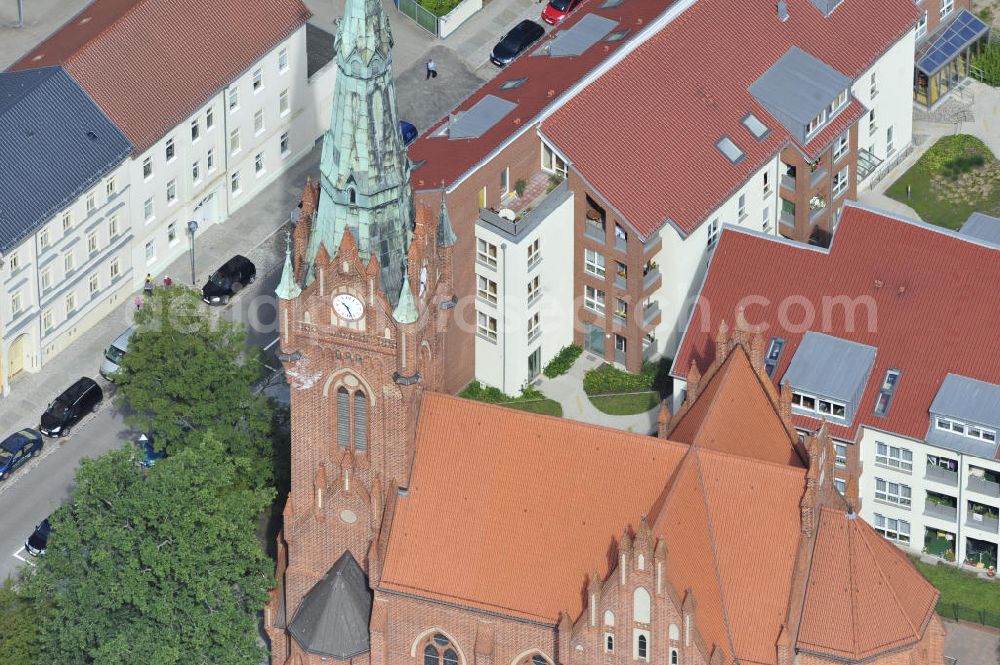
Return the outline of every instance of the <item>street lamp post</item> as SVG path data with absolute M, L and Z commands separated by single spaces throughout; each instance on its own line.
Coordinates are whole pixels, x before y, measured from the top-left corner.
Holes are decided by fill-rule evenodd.
M 187 227 L 191 241 L 190 249 L 191 271 L 191 277 L 192 285 L 196 285 L 195 258 L 195 235 L 198 229 L 198 222 L 194 220 L 190 220 L 187 225 Z
M 18 10 L 18 23 L 13 27 L 18 28 L 23 28 L 24 22 L 24 18 L 23 0 L 17 0 Z

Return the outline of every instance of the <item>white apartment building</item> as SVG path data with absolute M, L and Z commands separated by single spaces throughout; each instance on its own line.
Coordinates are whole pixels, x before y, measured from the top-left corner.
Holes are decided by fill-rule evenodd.
M 11 102 L 0 114 L 0 207 L 0 382 L 0 395 L 8 395 L 12 379 L 23 372 L 33 372 L 109 311 L 131 291 L 131 234 L 128 211 L 131 194 L 126 159 L 133 146 L 60 66 L 34 70 L 0 74 L 0 94 Z M 25 119 L 38 119 L 36 124 L 26 124 Z
M 336 63 L 309 57 L 307 40 L 333 37 L 304 23 L 310 14 L 300 0 L 286 0 L 277 8 L 224 1 L 208 20 L 190 22 L 192 0 L 141 0 L 125 15 L 102 6 L 111 0 L 97 0 L 0 76 L 0 87 L 24 98 L 0 116 L 4 170 L 0 175 L 0 283 L 4 284 L 0 309 L 0 395 L 10 392 L 11 378 L 24 371 L 33 372 L 143 284 L 146 273 L 161 279 L 167 266 L 191 249 L 188 222 L 197 221 L 198 233 L 225 220 L 311 150 L 328 122 Z M 24 125 L 24 117 L 42 118 L 41 131 Z M 171 276 L 188 282 L 190 274 Z M 199 266 L 205 273 L 219 266 Z
M 478 379 L 513 396 L 538 377 L 544 367 L 562 347 L 573 342 L 573 321 L 569 314 L 573 296 L 571 282 L 565 278 L 566 266 L 572 265 L 572 242 L 567 242 L 573 230 L 574 195 L 564 182 L 535 201 L 536 207 L 516 213 L 508 209 L 499 214 L 483 209 L 475 229 L 476 243 L 475 356 Z

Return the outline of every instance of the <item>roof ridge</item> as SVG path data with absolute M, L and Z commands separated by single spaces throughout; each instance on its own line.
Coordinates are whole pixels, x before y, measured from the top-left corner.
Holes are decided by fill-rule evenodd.
M 66 57 L 64 63 L 68 63 L 76 59 L 83 51 L 100 38 L 109 30 L 134 12 L 139 5 L 145 4 L 148 0 L 134 0 L 130 7 L 121 14 L 112 19 L 91 37 L 82 43 L 73 53 Z M 68 21 L 55 31 L 53 35 L 69 25 L 93 6 L 96 2 L 93 1 L 89 3 Z
M 661 446 L 667 444 L 672 447 L 688 449 L 690 445 L 669 439 L 664 439 L 654 436 L 576 420 L 564 417 L 515 410 L 519 417 L 544 419 L 554 421 L 572 427 L 596 430 L 624 435 L 642 442 Z M 481 401 L 440 392 L 427 390 L 424 394 L 436 399 L 441 398 L 452 401 L 470 402 L 484 407 L 488 410 L 505 410 L 509 413 L 510 407 L 503 406 L 520 400 L 496 403 Z
M 730 657 L 734 662 L 737 657 L 731 629 L 726 600 L 721 577 L 721 572 L 719 568 L 717 550 L 711 513 L 702 473 L 700 459 L 698 455 L 701 447 L 693 443 L 691 453 L 695 460 L 698 482 L 705 512 L 709 542 L 711 548 L 712 562 L 719 594 L 723 620 L 730 649 Z
M 771 467 L 775 470 L 789 473 L 790 475 L 805 476 L 808 472 L 808 468 L 775 462 L 754 457 L 747 457 L 734 453 L 707 448 L 698 444 L 699 454 L 711 456 L 717 456 L 732 460 L 738 460 L 763 466 Z
M 850 207 L 878 215 L 884 218 L 921 229 L 937 233 L 946 237 L 958 240 L 992 250 L 1000 250 L 1000 246 L 975 237 L 960 233 L 956 230 L 949 229 L 930 224 L 921 220 L 911 218 L 889 210 L 868 206 L 856 201 L 845 201 L 845 207 Z M 836 232 L 832 236 L 836 238 Z
M 883 581 L 889 590 L 898 609 L 905 619 L 913 635 L 919 636 L 919 632 L 911 620 L 908 613 L 901 602 L 894 585 L 891 584 L 875 554 L 863 531 L 859 535 L 864 546 L 872 558 L 879 576 Z M 854 531 L 859 529 L 863 530 L 864 526 L 855 526 L 849 530 Z M 857 522 L 856 519 L 851 522 Z
M 853 530 L 848 524 L 847 538 L 848 536 L 848 553 L 849 581 L 850 587 L 849 592 L 851 599 L 850 606 L 851 610 L 851 643 L 853 646 L 853 654 L 856 658 L 860 650 L 858 642 L 857 627 L 858 621 L 856 583 L 856 577 L 855 573 L 856 563 L 856 557 L 852 555 L 854 551 L 854 535 Z

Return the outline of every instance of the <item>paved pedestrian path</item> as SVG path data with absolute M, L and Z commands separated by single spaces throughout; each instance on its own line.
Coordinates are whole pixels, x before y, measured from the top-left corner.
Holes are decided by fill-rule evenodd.
M 915 148 L 906 159 L 892 169 L 874 188 L 859 193 L 858 198 L 861 203 L 915 219 L 920 219 L 919 215 L 910 207 L 885 195 L 884 191 L 917 162 L 922 155 L 942 137 L 951 134 L 967 134 L 977 137 L 987 145 L 996 157 L 1000 160 L 1000 89 L 970 79 L 961 93 L 954 93 L 952 98 L 946 101 L 954 111 L 949 113 L 917 114 L 913 124 L 913 132 Z M 967 113 L 956 112 L 963 106 Z
M 590 401 L 583 389 L 583 379 L 588 370 L 599 366 L 604 362 L 593 354 L 584 352 L 577 361 L 566 374 L 550 379 L 543 376 L 537 388 L 549 398 L 559 402 L 563 410 L 563 417 L 597 425 L 644 434 L 649 434 L 655 431 L 658 407 L 644 413 L 626 416 L 613 416 L 599 411 Z
M 954 658 L 954 665 L 995 665 L 1000 662 L 1000 630 L 978 626 L 964 622 L 944 621 L 946 633 L 944 655 L 949 658 Z

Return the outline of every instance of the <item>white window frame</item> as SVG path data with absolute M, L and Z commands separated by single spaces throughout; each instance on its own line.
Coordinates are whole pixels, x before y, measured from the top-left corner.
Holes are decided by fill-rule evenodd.
M 105 183 L 106 195 L 109 199 L 114 196 L 117 192 L 117 185 L 115 177 L 111 176 L 106 179 Z
M 849 152 L 850 142 L 849 132 L 844 132 L 834 141 L 833 160 L 834 162 L 838 162 L 842 158 Z
M 166 140 L 165 147 L 165 161 L 168 163 L 172 162 L 176 157 L 176 146 L 173 138 L 171 137 Z
M 949 15 L 953 11 L 954 7 L 954 0 L 941 0 L 940 5 L 939 15 L 941 19 L 942 19 Z
M 50 240 L 49 229 L 46 227 L 39 232 L 39 243 L 42 249 L 48 248 L 50 244 Z
M 714 217 L 707 226 L 707 231 L 708 235 L 707 240 L 707 246 L 712 247 L 717 242 L 719 235 L 719 219 Z
M 258 152 L 255 156 L 254 162 L 255 174 L 258 177 L 266 173 L 266 168 L 264 164 L 264 157 L 263 152 Z
M 876 450 L 875 463 L 885 467 L 897 469 L 906 473 L 911 473 L 913 466 L 913 455 L 912 451 L 906 448 L 896 446 L 892 446 L 883 442 L 876 441 Z
M 200 140 L 201 136 L 199 119 L 197 118 L 192 119 L 190 125 L 191 136 L 191 140 L 192 144 L 196 143 Z
M 283 89 L 279 94 L 279 115 L 283 117 L 290 112 L 290 106 L 289 93 L 288 89 Z
M 64 274 L 67 275 L 71 274 L 76 268 L 75 263 L 75 255 L 72 249 L 64 253 L 63 257 L 64 269 Z
M 115 214 L 108 217 L 108 226 L 109 240 L 113 240 L 118 236 L 119 232 L 119 216 Z
M 99 243 L 98 236 L 96 230 L 88 235 L 87 240 L 88 254 L 92 256 L 99 251 Z
M 89 279 L 88 284 L 89 294 L 92 298 L 98 294 L 100 290 L 100 286 L 99 277 L 97 274 L 92 274 Z
M 565 161 L 552 147 L 542 141 L 541 152 L 541 168 L 544 172 L 557 175 L 565 179 L 568 174 L 568 165 Z
M 874 99 L 878 96 L 877 77 L 877 72 L 873 71 L 870 74 L 870 99 Z
M 527 248 L 527 266 L 529 270 L 535 267 L 541 259 L 540 250 L 540 238 L 537 238 L 529 244 Z
M 589 285 L 584 285 L 584 307 L 589 310 L 602 315 L 606 313 L 606 295 L 605 291 Z
M 192 164 L 192 183 L 196 184 L 202 181 L 200 163 L 197 159 Z
M 537 274 L 527 283 L 528 297 L 528 303 L 530 304 L 541 295 L 540 284 L 540 278 Z
M 147 265 L 151 263 L 156 260 L 156 255 L 155 240 L 151 240 L 147 241 L 144 247 L 144 254 Z
M 497 246 L 481 238 L 477 238 L 477 262 L 491 268 L 496 269 L 498 264 L 497 255 Z
M 540 332 L 540 314 L 536 312 L 528 317 L 527 330 L 528 341 L 533 340 Z
M 172 222 L 168 224 L 167 231 L 167 236 L 168 244 L 171 245 L 175 244 L 178 240 L 177 228 L 176 227 L 176 222 Z
M 233 196 L 237 196 L 242 192 L 241 183 L 240 171 L 236 171 L 231 174 L 230 181 L 230 191 Z
M 213 148 L 209 148 L 206 154 L 206 168 L 207 172 L 212 173 L 215 169 L 215 161 L 214 150 Z
M 147 155 L 143 160 L 142 164 L 143 174 L 144 181 L 148 181 L 153 177 L 154 173 L 152 161 L 152 157 Z
M 890 518 L 875 512 L 873 526 L 875 530 L 889 540 L 906 544 L 910 543 L 911 538 L 910 534 L 911 526 L 908 521 L 894 518 Z
M 252 89 L 254 94 L 259 93 L 263 88 L 263 77 L 262 68 L 258 68 L 252 72 Z
M 951 418 L 935 416 L 935 428 L 943 431 L 947 431 L 967 437 L 992 443 L 996 441 L 997 432 L 992 429 L 983 427 Z
M 53 320 L 53 313 L 51 309 L 48 309 L 43 312 L 42 318 L 42 322 L 43 332 L 47 333 L 51 331 L 54 327 Z
M 836 199 L 845 193 L 848 188 L 849 180 L 849 165 L 845 165 L 845 167 L 834 175 L 832 186 L 832 193 L 833 199 Z
M 291 153 L 290 147 L 289 132 L 286 131 L 280 135 L 279 142 L 279 149 L 283 158 L 287 158 Z
M 172 179 L 167 183 L 166 190 L 166 199 L 168 207 L 172 205 L 176 204 L 178 198 L 177 193 L 177 188 L 176 179 Z
M 52 286 L 52 276 L 50 268 L 45 268 L 41 270 L 39 277 L 39 282 L 41 290 L 44 292 L 48 291 Z
M 912 506 L 912 488 L 908 485 L 877 477 L 875 478 L 875 499 L 883 502 L 895 504 L 908 509 Z
M 846 404 L 807 393 L 793 391 L 792 398 L 792 404 L 793 408 L 799 410 L 817 414 L 821 417 L 826 417 L 841 420 L 846 420 Z M 812 406 L 807 406 L 807 400 L 812 400 Z M 827 405 L 826 409 L 823 408 L 823 404 Z
M 281 47 L 278 52 L 278 69 L 279 73 L 283 73 L 289 70 L 289 64 L 288 51 L 287 47 Z
M 68 210 L 63 213 L 62 218 L 62 227 L 64 233 L 70 229 L 72 225 L 72 212 Z
M 477 275 L 477 298 L 492 305 L 496 305 L 498 301 L 498 288 L 496 282 L 481 275 Z
M 214 111 L 212 107 L 208 107 L 206 110 L 206 131 L 211 131 L 214 127 Z
M 155 218 L 155 203 L 153 197 L 150 197 L 145 200 L 144 205 L 144 221 L 148 223 Z
M 919 39 L 927 33 L 928 11 L 924 10 L 922 17 L 918 21 L 916 28 L 916 38 Z
M 834 442 L 833 445 L 835 452 L 835 467 L 846 468 L 848 459 L 847 455 L 848 449 L 846 444 Z
M 254 128 L 255 136 L 259 136 L 261 134 L 265 131 L 265 127 L 264 114 L 263 109 L 258 109 L 254 115 Z
M 109 268 L 109 272 L 111 280 L 113 281 L 119 277 L 120 273 L 120 261 L 118 257 L 115 257 L 110 263 Z
M 746 193 L 740 193 L 737 204 L 738 208 L 738 221 L 742 222 L 748 215 L 747 208 L 746 197 Z
M 17 316 L 22 312 L 22 305 L 21 292 L 17 291 L 11 295 L 10 300 L 11 310 L 13 318 Z
M 97 207 L 96 200 L 96 193 L 92 191 L 86 195 L 85 208 L 88 214 L 92 213 Z
M 230 113 L 233 113 L 239 110 L 240 106 L 239 93 L 239 89 L 234 87 L 229 90 L 228 95 L 228 108 Z
M 241 151 L 241 145 L 240 128 L 236 127 L 231 130 L 229 138 L 229 147 L 231 154 L 235 155 Z
M 584 268 L 586 273 L 604 279 L 606 275 L 606 261 L 604 256 L 595 250 L 587 248 L 585 248 L 585 259 Z
M 477 334 L 481 337 L 492 342 L 496 342 L 498 334 L 497 323 L 497 319 L 483 312 L 477 312 Z
M 75 292 L 71 291 L 65 295 L 64 300 L 64 304 L 67 316 L 67 317 L 76 310 L 76 301 Z

